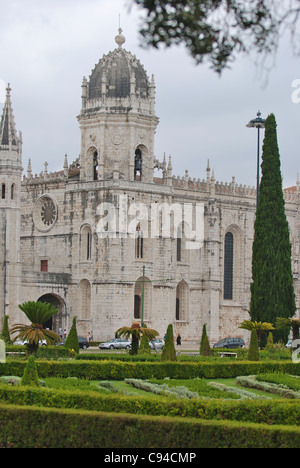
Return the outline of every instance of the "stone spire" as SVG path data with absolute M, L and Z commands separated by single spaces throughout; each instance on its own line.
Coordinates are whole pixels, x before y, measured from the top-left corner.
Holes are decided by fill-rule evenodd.
M 7 94 L 6 95 L 6 99 L 1 120 L 0 129 L 0 150 L 8 150 L 15 149 L 19 144 L 19 138 L 18 140 L 14 119 L 12 106 L 10 94 L 11 90 L 9 83 L 6 89 Z

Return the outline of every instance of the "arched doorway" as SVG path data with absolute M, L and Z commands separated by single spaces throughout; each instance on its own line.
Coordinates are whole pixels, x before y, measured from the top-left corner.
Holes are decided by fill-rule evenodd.
M 50 304 L 58 310 L 58 314 L 51 317 L 47 322 L 43 324 L 45 328 L 49 328 L 59 334 L 59 329 L 63 329 L 66 328 L 65 317 L 66 308 L 65 303 L 63 299 L 57 295 L 51 294 L 45 294 L 38 299 L 38 301 Z

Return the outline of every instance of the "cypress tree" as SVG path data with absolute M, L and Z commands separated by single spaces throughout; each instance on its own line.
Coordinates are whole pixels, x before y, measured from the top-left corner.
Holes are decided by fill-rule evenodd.
M 252 260 L 252 275 L 251 294 L 250 315 L 252 321 L 260 321 L 275 324 L 277 317 L 292 317 L 296 310 L 295 297 L 291 264 L 291 247 L 288 222 L 286 218 L 280 164 L 280 157 L 277 139 L 277 126 L 274 114 L 270 114 L 265 122 L 265 136 L 263 145 L 262 166 L 262 175 L 259 192 L 259 198 L 256 215 Z M 275 341 L 288 339 L 287 333 L 281 330 L 275 330 L 274 335 Z

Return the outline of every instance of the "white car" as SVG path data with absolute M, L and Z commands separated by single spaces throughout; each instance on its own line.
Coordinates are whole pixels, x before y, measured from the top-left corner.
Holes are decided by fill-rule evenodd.
M 120 338 L 118 339 L 112 339 L 106 342 L 102 343 L 99 344 L 99 349 L 112 349 L 110 350 L 117 349 L 130 349 L 131 345 L 131 343 L 129 340 Z
M 28 341 L 15 340 L 17 341 L 13 342 L 13 345 L 20 346 L 27 345 L 28 343 Z M 47 346 L 47 341 L 45 340 L 41 340 L 43 341 L 39 341 L 39 345 L 46 346 Z
M 165 342 L 163 339 L 156 339 L 154 340 L 149 342 L 149 345 L 151 349 L 157 349 L 155 350 L 162 349 L 163 349 Z

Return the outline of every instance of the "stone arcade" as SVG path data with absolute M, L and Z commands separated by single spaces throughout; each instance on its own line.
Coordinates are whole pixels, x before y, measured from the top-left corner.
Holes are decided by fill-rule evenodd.
M 142 318 L 148 327 L 156 329 L 163 337 L 169 323 L 173 323 L 175 334 L 180 333 L 183 342 L 199 343 L 204 323 L 212 343 L 226 336 L 243 336 L 244 332 L 237 327 L 248 317 L 250 294 L 252 245 L 256 202 L 255 188 L 238 185 L 234 179 L 229 183 L 218 182 L 207 161 L 205 179 L 192 179 L 186 170 L 185 177 L 174 177 L 171 159 L 159 161 L 154 154 L 154 137 L 158 122 L 155 110 L 155 78 L 149 79 L 144 68 L 134 55 L 124 49 L 125 38 L 120 30 L 116 38 L 117 47 L 100 60 L 88 78 L 82 81 L 82 108 L 78 118 L 81 134 L 80 157 L 70 165 L 66 155 L 62 171 L 48 174 L 46 162 L 42 174 L 33 176 L 29 160 L 26 175 L 22 176 L 22 136 L 16 132 L 9 84 L 0 127 L 0 182 L 1 188 L 0 211 L 1 248 L 0 295 L 0 327 L 6 313 L 11 324 L 25 321 L 17 304 L 30 300 L 41 300 L 56 305 L 58 313 L 48 325 L 57 331 L 59 327 L 69 329 L 76 315 L 79 335 L 86 336 L 91 332 L 95 340 L 104 340 L 114 337 L 115 330 Z M 292 261 L 297 303 L 299 307 L 299 257 L 300 223 L 299 209 L 300 185 L 298 181 L 296 186 L 285 191 L 286 209 L 293 247 Z M 178 223 L 173 209 L 190 206 L 193 214 L 197 206 L 203 207 L 203 242 L 196 244 L 190 234 L 192 228 L 183 220 Z M 150 213 L 150 208 L 157 207 L 155 227 Z M 159 169 L 161 177 L 154 177 L 154 169 Z M 114 208 L 111 218 L 109 207 Z

